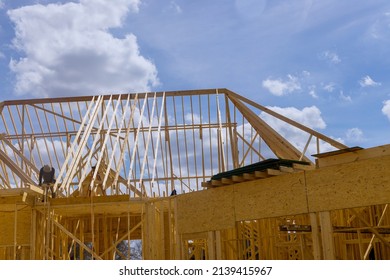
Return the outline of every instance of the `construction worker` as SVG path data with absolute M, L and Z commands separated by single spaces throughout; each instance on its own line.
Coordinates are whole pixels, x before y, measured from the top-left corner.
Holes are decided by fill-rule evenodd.
M 45 198 L 47 198 L 48 191 L 49 187 L 53 198 L 55 197 L 55 194 L 53 190 L 53 185 L 55 182 L 55 169 L 49 165 L 47 164 L 40 169 L 39 176 L 39 186 L 43 186 L 45 193 Z

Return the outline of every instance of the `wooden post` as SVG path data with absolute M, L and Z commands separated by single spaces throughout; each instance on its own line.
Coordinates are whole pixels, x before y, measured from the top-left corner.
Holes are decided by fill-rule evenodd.
M 17 242 L 17 204 L 15 204 L 14 221 L 14 241 L 13 256 L 13 260 L 16 260 L 16 256 Z
M 221 260 L 222 258 L 222 246 L 221 242 L 222 244 L 221 235 L 221 230 L 220 232 L 219 230 L 215 232 L 215 240 L 216 254 L 216 258 L 217 260 Z
M 31 212 L 31 226 L 30 245 L 30 260 L 34 260 L 36 259 L 36 255 L 35 251 L 36 249 L 37 225 L 37 213 L 35 209 L 32 209 Z
M 174 199 L 174 217 L 175 223 L 174 227 L 175 235 L 175 259 L 181 259 L 181 248 L 183 243 L 181 234 L 178 233 L 177 222 L 178 218 L 177 216 L 178 210 L 177 199 Z
M 318 227 L 317 214 L 315 213 L 310 213 L 311 229 L 312 230 L 313 256 L 315 260 L 320 260 L 321 258 L 321 250 L 319 226 Z
M 209 231 L 207 237 L 207 241 L 208 259 L 211 260 L 215 260 L 216 258 L 215 241 L 215 232 L 213 231 Z
M 328 260 L 333 260 L 335 259 L 334 248 L 333 231 L 330 213 L 329 211 L 324 211 L 326 212 L 319 212 L 320 223 L 321 229 L 322 244 L 323 252 L 323 259 Z

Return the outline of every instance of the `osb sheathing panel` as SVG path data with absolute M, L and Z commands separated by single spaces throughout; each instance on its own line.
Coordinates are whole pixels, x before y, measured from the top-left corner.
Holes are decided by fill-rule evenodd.
M 306 173 L 306 181 L 308 192 L 308 203 L 310 212 L 324 211 L 338 209 L 351 208 L 364 206 L 390 203 L 390 156 L 383 156 L 385 157 L 368 159 L 349 163 L 326 167 Z
M 190 193 L 188 194 L 177 196 L 177 220 L 179 233 L 184 233 L 203 232 L 211 229 L 218 230 L 234 227 L 235 220 L 234 215 L 233 198 L 234 200 L 233 191 L 233 187 L 229 186 L 225 187 Z
M 236 221 L 248 220 L 283 216 L 350 208 L 360 207 L 390 203 L 390 155 L 378 158 L 368 159 L 326 167 L 315 170 L 281 175 L 270 178 L 250 181 L 228 186 L 223 186 L 195 193 L 191 193 L 177 197 L 178 233 L 190 233 L 231 228 Z
M 233 186 L 226 186 L 188 194 L 179 196 L 177 198 L 178 205 L 177 209 L 179 233 L 187 233 L 226 229 L 233 227 L 236 221 L 245 220 L 257 219 L 261 218 L 306 213 L 308 209 L 305 191 L 304 178 L 304 172 L 293 174 L 287 174 L 283 176 L 279 176 L 265 180 L 258 180 L 241 183 Z
M 15 228 L 15 211 L 9 212 L 0 212 L 0 245 L 14 245 L 15 237 L 14 233 L 16 228 L 16 245 L 23 245 L 30 244 L 31 222 L 31 208 L 21 210 L 17 211 L 16 224 Z
M 355 161 L 368 159 L 373 158 L 379 158 L 383 156 L 387 156 L 390 155 L 390 145 L 382 145 L 384 146 L 379 146 L 366 149 L 359 150 L 352 152 L 348 152 L 341 154 L 332 155 L 318 158 L 317 160 L 320 167 L 324 167 L 333 165 L 353 162 Z
M 258 180 L 245 182 L 235 185 L 234 199 L 235 215 L 237 221 L 244 220 L 248 220 L 299 214 L 306 213 L 308 209 L 305 188 L 304 172 L 289 174 L 278 176 L 264 180 Z

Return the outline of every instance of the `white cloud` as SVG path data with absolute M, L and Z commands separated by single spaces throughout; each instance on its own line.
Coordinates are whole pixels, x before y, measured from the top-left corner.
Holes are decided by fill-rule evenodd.
M 351 102 L 352 100 L 351 96 L 347 95 L 346 96 L 342 90 L 341 90 L 339 95 L 340 99 L 347 102 Z
M 152 62 L 141 55 L 135 34 L 128 34 L 120 38 L 114 37 L 110 32 L 110 28 L 119 28 L 129 12 L 138 12 L 139 0 L 116 0 L 115 3 L 101 0 L 81 0 L 77 3 L 71 2 L 64 4 L 35 5 L 22 7 L 8 12 L 10 18 L 15 25 L 15 38 L 13 42 L 14 46 L 25 55 L 23 58 L 10 60 L 10 68 L 16 75 L 15 93 L 19 95 L 28 94 L 36 96 L 82 95 L 112 92 L 147 91 L 158 83 L 156 67 Z
M 321 54 L 321 58 L 324 59 L 333 64 L 337 64 L 341 62 L 341 60 L 338 55 L 334 52 L 328 51 L 329 50 L 325 51 Z
M 270 109 L 299 123 L 316 130 L 324 129 L 326 128 L 326 124 L 321 115 L 321 111 L 315 106 L 306 107 L 301 110 L 297 108 L 293 107 L 288 107 L 284 108 L 278 107 L 267 107 Z M 302 152 L 309 138 L 309 134 L 289 124 L 279 120 L 265 113 L 261 113 L 260 116 L 265 121 L 292 144 L 296 147 Z M 316 141 L 312 140 L 308 146 L 307 155 L 309 156 L 313 154 L 317 153 Z M 323 152 L 329 151 L 334 149 L 331 145 L 320 141 L 320 151 Z M 340 141 L 340 138 L 335 140 Z
M 262 83 L 263 87 L 267 89 L 274 95 L 278 96 L 282 96 L 288 93 L 298 90 L 302 89 L 301 88 L 300 84 L 297 78 L 291 75 L 288 75 L 288 79 L 287 81 L 283 81 L 279 79 L 275 80 L 269 79 L 269 78 L 263 81 Z
M 350 128 L 352 129 L 348 129 L 346 133 L 346 140 L 350 142 L 359 142 L 364 141 L 364 137 L 363 132 L 361 129 L 357 128 Z
M 305 107 L 301 110 L 298 109 L 294 107 L 284 107 L 284 108 L 274 106 L 276 107 L 270 107 L 268 108 L 280 114 L 292 119 L 297 122 L 314 129 L 323 129 L 327 126 L 321 116 L 321 112 L 316 106 L 306 107 Z
M 330 83 L 326 85 L 322 88 L 328 92 L 333 92 L 335 88 L 335 84 L 334 83 Z
M 316 92 L 316 86 L 314 85 L 310 86 L 309 87 L 309 95 L 313 97 L 314 98 L 318 98 L 318 96 Z
M 390 12 L 385 12 L 381 15 L 377 15 L 376 18 L 375 22 L 371 25 L 368 31 L 369 36 L 377 40 L 383 41 L 387 41 L 389 40 L 390 32 L 389 25 L 390 27 Z
M 376 86 L 380 86 L 382 84 L 378 82 L 375 82 L 371 77 L 367 75 L 368 76 L 363 77 L 359 82 L 360 86 L 363 87 L 368 87 L 372 86 L 372 87 Z
M 5 6 L 4 1 L 0 0 L 0 9 L 3 9 Z
M 389 120 L 390 122 L 390 100 L 387 100 L 383 102 L 384 106 L 383 104 L 382 112 Z
M 175 1 L 171 1 L 170 4 L 170 9 L 172 9 L 175 13 L 180 14 L 182 13 L 182 9 Z

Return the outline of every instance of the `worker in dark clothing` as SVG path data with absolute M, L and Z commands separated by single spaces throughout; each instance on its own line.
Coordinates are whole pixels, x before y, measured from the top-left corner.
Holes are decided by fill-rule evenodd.
M 55 196 L 53 189 L 53 185 L 55 182 L 55 169 L 52 167 L 46 164 L 40 169 L 39 176 L 39 186 L 43 186 L 45 191 L 45 197 L 47 197 L 49 187 L 52 194 L 52 198 L 56 197 Z

